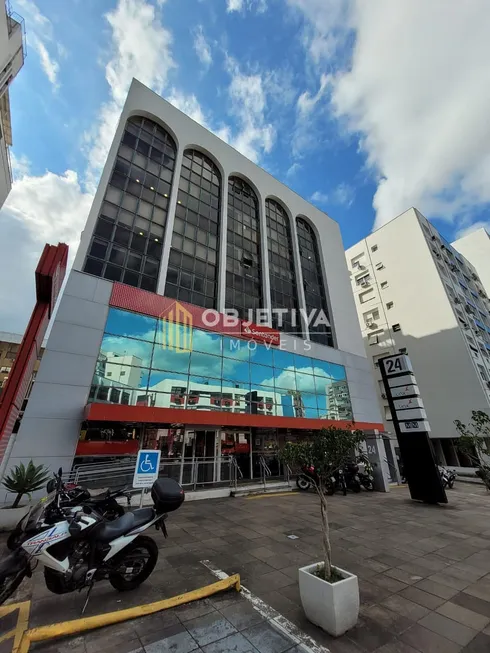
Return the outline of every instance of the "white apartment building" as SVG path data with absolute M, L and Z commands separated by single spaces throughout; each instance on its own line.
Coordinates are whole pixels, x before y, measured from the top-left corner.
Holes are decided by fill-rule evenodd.
M 475 268 L 482 282 L 486 294 L 490 296 L 490 236 L 484 227 L 477 230 L 453 242 L 452 246 L 466 258 Z
M 0 209 L 9 194 L 12 184 L 12 174 L 8 149 L 12 144 L 12 133 L 9 95 L 9 86 L 23 65 L 25 56 L 25 38 L 24 20 L 12 11 L 8 0 L 0 8 Z
M 468 460 L 456 450 L 454 439 L 458 436 L 453 420 L 469 421 L 472 409 L 490 412 L 490 302 L 476 268 L 448 243 L 417 209 L 411 208 L 346 251 L 346 255 L 357 311 L 367 353 L 372 362 L 378 386 L 377 391 L 386 429 L 394 435 L 390 410 L 385 397 L 378 361 L 381 357 L 405 351 L 410 357 L 428 416 L 436 455 L 442 464 L 467 466 Z

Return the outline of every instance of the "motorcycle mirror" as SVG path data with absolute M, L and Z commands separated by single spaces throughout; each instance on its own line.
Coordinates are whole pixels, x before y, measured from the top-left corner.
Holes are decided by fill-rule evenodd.
M 51 479 L 47 484 L 46 489 L 48 493 L 48 494 L 52 492 L 56 489 L 56 481 L 53 479 Z
M 83 510 L 84 514 L 91 514 L 93 512 L 91 508 L 88 506 L 83 506 Z
M 58 471 L 58 475 L 61 479 L 62 475 L 62 468 L 60 467 Z

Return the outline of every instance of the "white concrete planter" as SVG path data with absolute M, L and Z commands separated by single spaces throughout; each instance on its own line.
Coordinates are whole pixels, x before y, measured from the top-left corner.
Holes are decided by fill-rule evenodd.
M 27 512 L 29 510 L 29 506 L 22 506 L 14 509 L 10 508 L 0 508 L 0 531 L 12 531 L 18 523 Z
M 299 569 L 299 587 L 302 604 L 307 618 L 313 623 L 333 636 L 337 637 L 343 634 L 357 623 L 359 611 L 359 590 L 357 577 L 342 569 L 334 567 L 344 577 L 342 581 L 332 584 L 318 577 L 314 573 L 320 564 L 322 567 L 324 563 L 316 563 Z

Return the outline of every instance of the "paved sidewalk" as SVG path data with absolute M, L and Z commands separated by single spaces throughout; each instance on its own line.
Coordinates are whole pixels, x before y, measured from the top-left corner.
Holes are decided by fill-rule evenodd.
M 407 488 L 395 488 L 390 494 L 366 493 L 331 497 L 330 506 L 334 563 L 360 576 L 361 612 L 358 625 L 341 638 L 333 639 L 307 621 L 301 608 L 297 580 L 297 567 L 322 559 L 318 501 L 313 493 L 190 502 L 168 518 L 169 538 L 165 542 L 159 532 L 154 535 L 161 549 L 158 567 L 148 582 L 134 592 L 118 594 L 106 583 L 95 587 L 89 607 L 89 615 L 145 603 L 210 584 L 216 578 L 199 562 L 206 559 L 228 573 L 240 573 L 243 585 L 333 653 L 490 653 L 490 496 L 483 488 L 458 483 L 455 490 L 449 492 L 449 506 L 428 506 L 411 502 Z M 206 653 L 216 650 L 199 640 L 179 615 L 178 609 L 88 634 L 84 639 L 43 647 L 43 651 L 82 653 L 128 653 L 144 646 L 147 653 L 180 652 L 178 646 L 150 645 L 165 638 L 165 628 L 177 628 L 176 635 L 190 643 L 183 628 Z M 31 626 L 78 617 L 83 595 L 55 596 L 46 591 L 39 570 L 32 581 L 21 586 L 18 598 L 33 597 Z M 236 606 L 221 603 L 230 599 L 228 594 L 189 607 L 189 621 L 206 616 L 204 612 L 193 614 L 192 610 L 209 610 L 204 625 L 224 619 L 222 640 L 243 628 L 236 623 L 243 611 L 244 629 L 260 625 L 247 622 L 248 617 L 258 619 L 249 602 L 233 596 Z M 283 643 L 266 648 L 257 637 L 249 649 L 237 648 L 237 652 L 281 653 L 289 649 Z

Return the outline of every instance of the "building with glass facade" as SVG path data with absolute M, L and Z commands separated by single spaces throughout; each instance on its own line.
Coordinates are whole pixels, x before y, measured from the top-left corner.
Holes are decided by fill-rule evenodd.
M 141 445 L 162 448 L 164 458 L 180 461 L 182 479 L 187 459 L 237 456 L 244 477 L 255 477 L 259 458 L 277 450 L 284 441 L 298 438 L 327 424 L 353 424 L 370 432 L 382 427 L 375 390 L 356 315 L 339 227 L 334 221 L 249 160 L 137 81 L 133 81 L 50 335 L 43 361 L 9 463 L 14 464 L 28 454 L 55 469 L 105 456 L 133 455 Z

